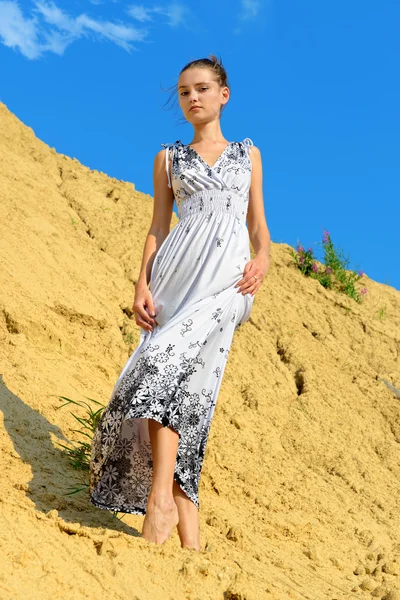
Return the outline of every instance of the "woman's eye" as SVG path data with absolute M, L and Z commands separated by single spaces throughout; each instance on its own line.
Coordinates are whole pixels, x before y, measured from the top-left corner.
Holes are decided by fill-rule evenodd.
M 201 87 L 200 90 L 206 90 L 209 88 L 207 87 Z M 185 92 L 185 91 L 180 94 L 182 96 L 186 94 L 187 92 Z

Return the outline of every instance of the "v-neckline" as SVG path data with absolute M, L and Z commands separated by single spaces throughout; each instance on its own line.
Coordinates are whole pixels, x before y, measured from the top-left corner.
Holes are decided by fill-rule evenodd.
M 186 144 L 185 146 L 193 151 L 204 165 L 211 170 L 214 170 L 215 166 L 217 165 L 224 155 L 226 151 L 233 143 L 234 142 L 229 142 L 212 166 L 209 165 L 201 156 L 190 144 Z

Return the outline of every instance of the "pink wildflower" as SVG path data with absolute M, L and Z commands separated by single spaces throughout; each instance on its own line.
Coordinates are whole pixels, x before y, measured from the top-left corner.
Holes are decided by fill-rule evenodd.
M 326 230 L 324 230 L 323 233 L 323 242 L 329 242 L 329 235 L 330 235 L 328 231 Z

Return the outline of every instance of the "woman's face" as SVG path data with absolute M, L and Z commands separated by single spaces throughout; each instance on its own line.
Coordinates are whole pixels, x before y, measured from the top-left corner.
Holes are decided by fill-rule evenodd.
M 178 82 L 178 88 L 179 102 L 185 118 L 193 124 L 212 120 L 219 117 L 220 109 L 221 104 L 225 104 L 229 98 L 229 89 L 227 86 L 220 88 L 218 84 L 214 79 L 214 75 L 210 69 L 202 68 L 193 68 L 185 71 L 180 75 Z M 190 110 L 193 106 L 200 107 L 194 110 Z

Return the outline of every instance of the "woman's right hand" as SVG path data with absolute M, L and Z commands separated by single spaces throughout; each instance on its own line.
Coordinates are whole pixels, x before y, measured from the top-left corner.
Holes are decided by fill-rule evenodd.
M 152 295 L 148 287 L 138 287 L 136 288 L 134 301 L 132 309 L 135 316 L 135 321 L 138 326 L 149 331 L 153 331 L 153 327 L 158 325 L 154 318 L 156 315 Z

